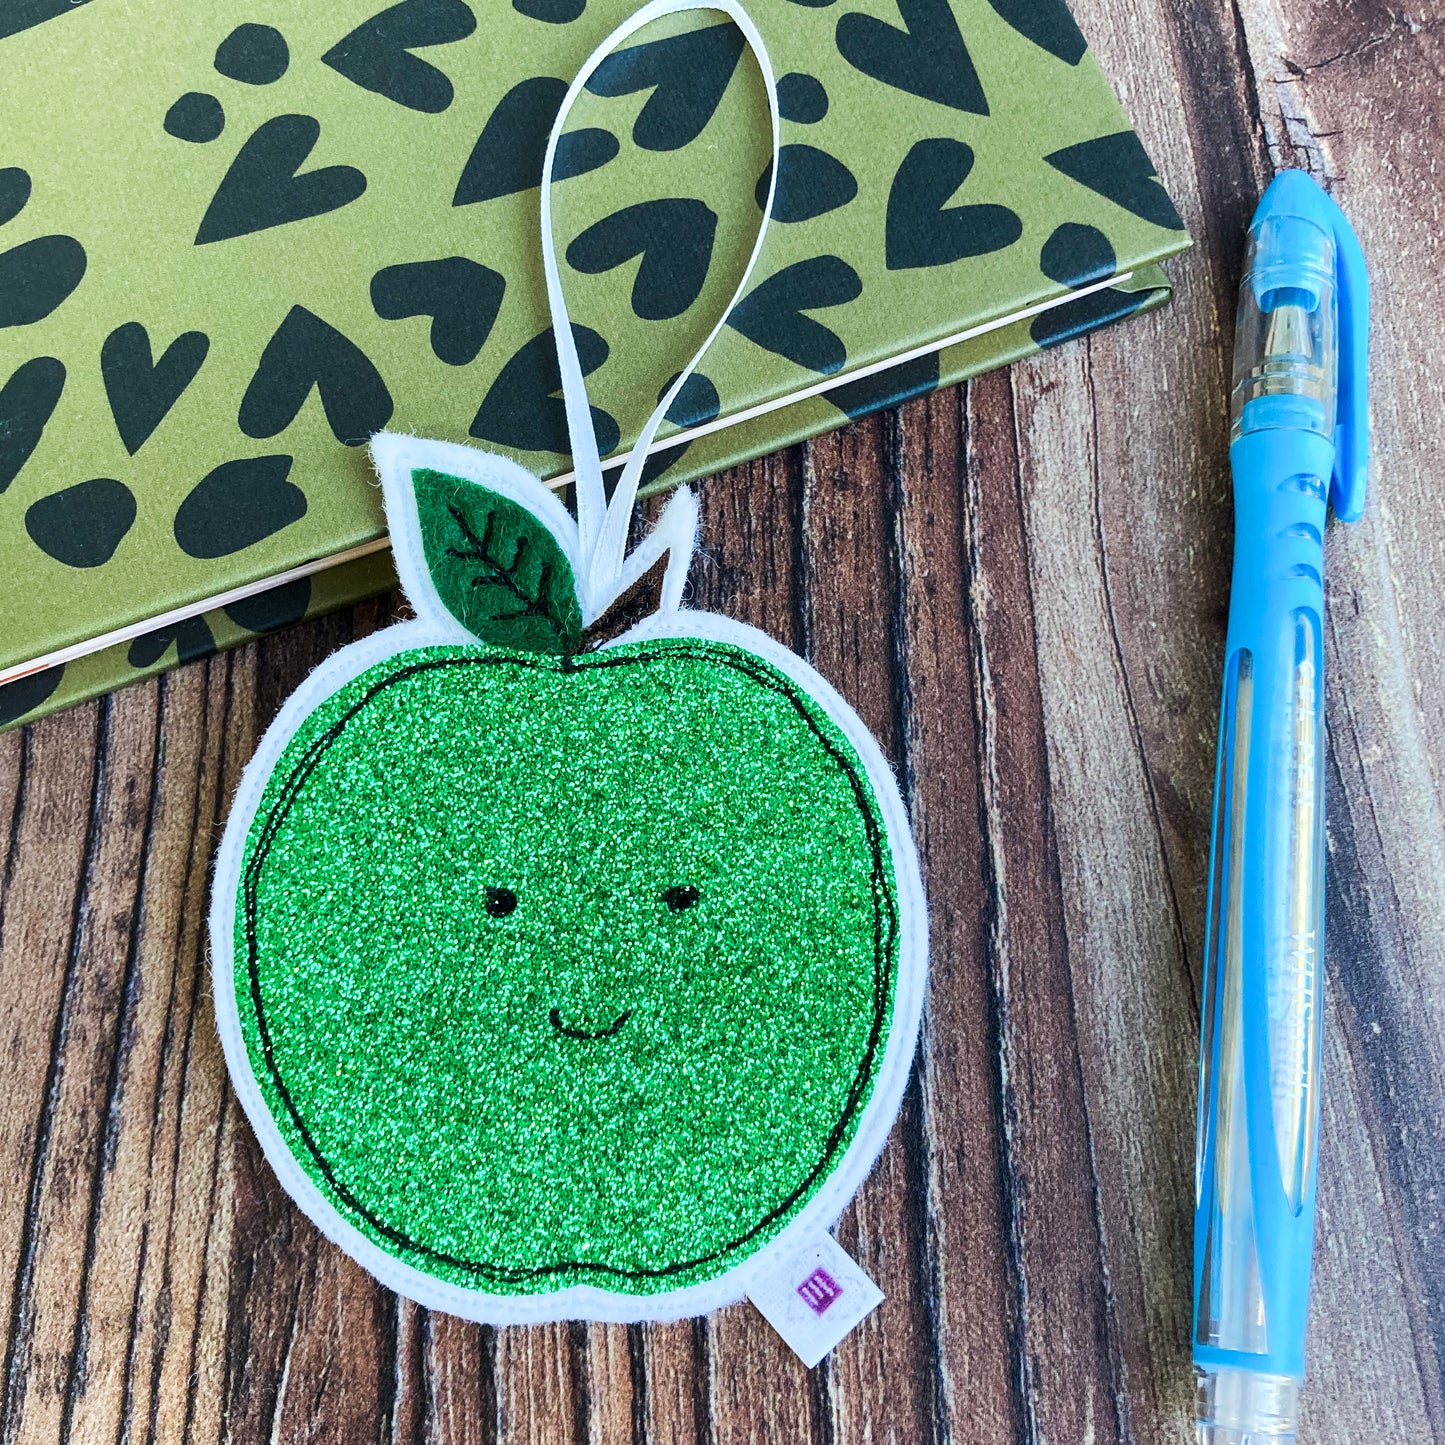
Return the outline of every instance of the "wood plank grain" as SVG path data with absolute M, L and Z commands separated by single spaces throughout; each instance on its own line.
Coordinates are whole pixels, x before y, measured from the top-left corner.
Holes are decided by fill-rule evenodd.
M 72 936 L 83 898 L 83 879 L 99 846 L 96 801 L 100 782 L 99 757 L 106 715 L 94 704 L 14 743 L 7 739 L 14 779 L 0 955 L 5 1031 L 3 1097 L 8 1101 L 0 1128 L 8 1176 L 17 1186 L 0 1192 L 0 1259 L 9 1282 L 3 1439 L 14 1439 L 32 1387 L 32 1334 L 36 1303 L 34 1288 L 40 1229 L 39 1213 L 47 1184 L 57 1090 L 77 967 Z M 69 766 L 78 755 L 83 766 Z
M 1192 1224 L 1193 1040 L 1198 1025 L 1189 958 L 1171 885 L 1147 748 L 1120 648 L 1095 478 L 1099 476 L 1092 421 L 1060 403 L 1075 387 L 1088 389 L 1088 347 L 1051 359 L 1045 386 L 1042 362 L 1017 369 L 1013 376 L 1026 487 L 1024 497 L 1051 802 L 1060 821 L 1058 851 L 1072 996 L 1087 1092 L 1091 1156 L 1097 1175 L 1113 1302 L 1125 1312 L 1118 1326 L 1129 1378 L 1140 1382 L 1127 1396 L 1135 1427 L 1147 1438 L 1183 1438 L 1187 1427 L 1178 1403 L 1188 1398 L 1189 1378 L 1182 1343 L 1189 1329 L 1188 1264 Z M 1163 1408 L 1144 1383 L 1161 1387 L 1174 1408 Z
M 222 732 L 205 725 L 212 697 L 204 671 L 170 678 L 156 689 L 154 780 L 130 925 L 130 970 L 118 1045 L 110 1062 L 111 1080 L 105 1143 L 106 1165 L 93 1182 L 87 1246 L 91 1257 L 82 1349 L 87 1368 L 71 1421 L 71 1438 L 114 1439 L 118 1433 L 157 1429 L 172 1417 L 161 1401 L 167 1394 L 178 1426 L 185 1409 L 184 1351 L 167 1349 L 173 1332 L 185 1343 L 203 1259 L 205 1203 L 215 1188 L 211 1168 L 224 1084 L 218 1075 L 209 1012 L 199 1011 L 202 952 L 198 929 L 209 857 L 209 829 L 220 803 L 216 782 Z M 200 727 L 184 726 L 195 708 Z M 173 1232 L 178 1210 L 184 1227 Z M 200 1068 L 192 1072 L 198 1042 Z
M 631 1445 L 710 1445 L 711 1433 L 706 1321 L 701 1319 L 635 1327 L 632 1337 L 641 1347 L 642 1418 L 634 1417 Z
M 591 1324 L 585 1328 L 586 1350 L 585 1362 L 586 1404 L 583 1423 L 588 1445 L 621 1445 L 646 1439 L 646 1385 L 641 1326 Z
M 1007 375 L 973 384 L 980 408 L 970 429 L 969 472 L 973 518 L 975 668 L 978 679 L 986 876 L 997 900 L 990 929 L 987 964 L 994 997 L 1008 1173 L 1006 1188 L 1026 1431 L 1043 1439 L 1120 1439 L 1127 1431 L 1107 1273 L 1100 1247 L 1098 1200 L 1071 983 L 1072 954 L 1063 913 L 1058 850 L 1040 684 L 1040 648 L 1028 570 L 1025 454 L 1020 441 L 1028 423 Z
M 886 1305 L 822 1367 L 806 1372 L 746 1304 L 670 1325 L 484 1329 L 395 1300 L 315 1233 L 272 1178 L 226 1083 L 205 977 L 207 869 L 229 799 L 259 733 L 312 665 L 397 614 L 397 598 L 366 605 L 0 738 L 0 1159 L 0 1278 L 7 1292 L 1 1442 L 106 1441 L 583 1442 L 589 1445 L 1001 1441 L 1181 1441 L 1187 1437 L 1190 1182 L 1199 955 L 1230 529 L 1224 402 L 1242 227 L 1275 164 L 1305 164 L 1354 216 L 1376 272 L 1376 494 L 1361 525 L 1330 531 L 1328 1012 L 1318 1264 L 1305 1442 L 1445 1438 L 1445 850 L 1445 655 L 1440 648 L 1445 456 L 1435 374 L 1445 213 L 1438 158 L 1445 131 L 1445 14 L 1369 1 L 1079 1 L 1074 7 L 1196 237 L 1169 310 L 707 482 L 694 602 L 760 626 L 813 660 L 875 729 L 907 793 L 930 898 L 934 949 L 923 1044 L 898 1128 L 839 1232 L 889 1292 Z
M 983 780 L 987 762 L 981 746 L 979 681 L 976 614 L 986 582 L 978 566 L 968 451 L 974 392 L 968 389 L 918 400 L 899 415 L 897 549 L 903 582 L 899 624 L 899 663 L 908 679 L 903 718 L 905 777 L 930 910 L 931 978 L 917 1065 L 926 1218 L 918 1266 L 934 1329 L 931 1373 L 939 1439 L 1017 1439 L 1024 1423 L 1005 1181 L 1008 1176 L 995 997 L 986 963 L 997 909 L 983 849 Z
M 894 418 L 880 416 L 815 441 L 808 449 L 803 508 L 803 615 L 805 656 L 849 699 L 896 768 L 902 761 L 902 681 L 897 669 L 899 577 L 895 540 L 897 435 Z M 827 1370 L 836 1440 L 847 1443 L 875 1438 L 923 1442 L 936 1438 L 939 1426 L 930 1379 L 937 1346 L 937 1322 L 917 1265 L 926 1244 L 926 1189 L 917 1076 L 906 1093 L 898 1122 L 872 1174 L 838 1224 L 837 1238 L 884 1290 L 885 1302 L 833 1353 Z
M 495 1364 L 498 1386 L 498 1441 L 510 1445 L 586 1444 L 587 1424 L 584 1366 L 585 1330 L 566 1324 L 549 1324 L 529 1327 L 509 1327 L 495 1331 Z
M 91 1371 L 87 1338 L 93 1328 L 101 1335 L 98 1362 L 115 1376 L 122 1368 L 130 1289 L 123 1277 L 118 1295 L 102 1288 L 112 1280 L 96 1271 L 94 1226 L 116 1122 L 116 1068 L 124 1022 L 137 980 L 134 917 L 142 902 L 137 885 L 151 824 L 157 732 L 155 694 L 141 693 L 101 703 L 86 855 L 80 871 L 71 922 L 66 982 L 57 1013 L 40 1126 L 44 1145 L 37 1153 L 29 1224 L 31 1235 L 18 1302 L 17 1361 L 21 1369 L 12 1420 L 16 1440 L 68 1437 Z M 121 1270 L 132 1268 L 137 1238 L 128 1240 Z
M 499 1438 L 500 1387 L 497 1372 L 496 1331 L 440 1313 L 425 1312 L 425 1366 L 427 1389 L 423 1438 L 429 1442 L 455 1442 L 459 1445 L 494 1445 Z

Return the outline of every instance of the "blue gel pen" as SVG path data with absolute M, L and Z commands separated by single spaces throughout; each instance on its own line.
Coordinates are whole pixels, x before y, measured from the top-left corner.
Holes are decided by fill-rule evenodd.
M 1239 298 L 1231 405 L 1231 446 L 1236 528 L 1215 794 L 1202 1012 L 1194 1245 L 1194 1361 L 1198 1445 L 1258 1445 L 1295 1440 L 1313 1247 L 1322 1032 L 1324 831 L 1323 797 L 1322 568 L 1327 503 L 1346 522 L 1359 518 L 1364 505 L 1368 440 L 1366 373 L 1368 283 L 1361 248 L 1340 209 L 1303 171 L 1284 171 L 1270 184 L 1251 222 Z

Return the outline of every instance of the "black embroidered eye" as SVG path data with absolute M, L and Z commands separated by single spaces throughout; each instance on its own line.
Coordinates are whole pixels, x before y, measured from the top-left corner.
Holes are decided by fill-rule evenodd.
M 486 892 L 486 912 L 493 917 L 500 918 L 511 914 L 517 906 L 518 900 L 516 894 L 508 888 L 487 887 Z
M 696 904 L 700 896 L 699 891 L 694 885 L 674 885 L 664 891 L 663 898 L 669 909 L 674 912 L 679 912 L 689 908 Z

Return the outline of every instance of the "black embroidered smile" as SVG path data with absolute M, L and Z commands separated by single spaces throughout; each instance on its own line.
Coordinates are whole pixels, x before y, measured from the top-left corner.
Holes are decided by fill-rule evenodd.
M 555 1007 L 550 1010 L 549 1019 L 554 1029 L 565 1037 L 589 1041 L 603 1039 L 617 1034 L 629 1019 L 632 1011 L 629 1007 L 609 1025 L 598 1029 L 592 1029 L 576 1027 L 564 1023 L 559 1009 Z

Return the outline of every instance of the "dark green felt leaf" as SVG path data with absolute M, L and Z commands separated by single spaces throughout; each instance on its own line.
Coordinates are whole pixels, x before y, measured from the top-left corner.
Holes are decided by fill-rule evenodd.
M 565 656 L 578 650 L 582 635 L 582 620 L 573 568 L 549 529 L 523 506 L 476 483 L 429 470 L 413 471 L 423 550 L 431 579 L 444 605 L 462 626 L 482 641 L 531 652 Z

